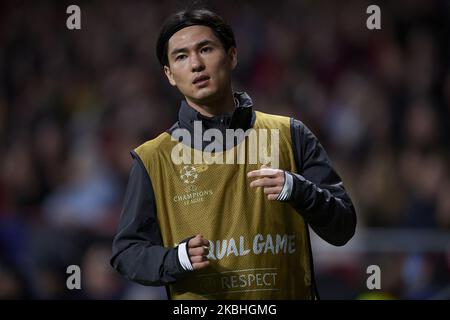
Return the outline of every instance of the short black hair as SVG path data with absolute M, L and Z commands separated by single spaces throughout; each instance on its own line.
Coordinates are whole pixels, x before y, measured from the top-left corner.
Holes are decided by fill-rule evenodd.
M 198 8 L 194 9 L 189 9 L 180 11 L 169 16 L 164 23 L 159 35 L 156 45 L 156 54 L 159 61 L 162 66 L 168 65 L 168 41 L 176 32 L 186 27 L 197 25 L 201 25 L 210 27 L 214 33 L 222 43 L 226 51 L 232 47 L 236 47 L 236 42 L 232 29 L 224 20 L 224 19 L 217 14 L 205 8 Z

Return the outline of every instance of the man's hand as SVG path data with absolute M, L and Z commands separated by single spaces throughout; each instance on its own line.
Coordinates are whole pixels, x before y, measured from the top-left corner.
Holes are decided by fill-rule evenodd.
M 203 237 L 200 233 L 193 238 L 189 240 L 187 245 L 190 261 L 194 270 L 203 269 L 209 265 L 209 261 L 207 260 L 207 256 L 209 253 L 209 241 L 203 238 Z
M 262 164 L 261 169 L 252 171 L 247 174 L 248 178 L 256 178 L 250 183 L 250 187 L 254 188 L 259 187 L 264 187 L 264 192 L 267 196 L 268 200 L 276 200 L 283 188 L 285 181 L 285 175 L 283 170 L 270 168 Z

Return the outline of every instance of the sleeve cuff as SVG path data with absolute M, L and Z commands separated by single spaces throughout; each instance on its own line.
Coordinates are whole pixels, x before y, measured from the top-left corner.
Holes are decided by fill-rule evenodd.
M 178 258 L 181 265 L 184 270 L 188 270 L 192 271 L 193 269 L 192 265 L 189 258 L 187 250 L 187 242 L 182 242 L 184 243 L 179 244 L 178 249 Z
M 285 182 L 284 183 L 283 188 L 277 198 L 277 200 L 282 201 L 286 201 L 290 199 L 292 193 L 293 187 L 293 179 L 292 174 L 286 171 L 284 171 L 285 178 Z

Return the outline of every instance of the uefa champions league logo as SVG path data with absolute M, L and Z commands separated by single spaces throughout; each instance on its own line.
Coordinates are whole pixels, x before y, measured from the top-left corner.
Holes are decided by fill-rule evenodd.
M 195 167 L 187 165 L 188 166 L 184 166 L 180 171 L 180 177 L 183 182 L 187 184 L 191 184 L 195 182 L 196 181 L 198 177 L 198 173 Z
M 200 173 L 207 170 L 209 166 L 205 165 L 184 165 L 180 170 L 180 179 L 186 184 L 191 184 L 195 183 Z
M 208 199 L 214 193 L 212 189 L 204 189 L 199 190 L 199 186 L 195 184 L 199 177 L 202 172 L 208 170 L 208 165 L 203 164 L 199 165 L 193 164 L 195 165 L 183 165 L 179 171 L 179 176 L 184 185 L 184 193 L 176 194 L 173 197 L 174 203 L 178 203 L 180 205 L 190 205 L 202 202 Z

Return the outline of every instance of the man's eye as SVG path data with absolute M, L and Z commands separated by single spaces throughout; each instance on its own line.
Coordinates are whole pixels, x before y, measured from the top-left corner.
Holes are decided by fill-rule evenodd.
M 179 55 L 177 56 L 176 56 L 175 60 L 178 61 L 184 60 L 187 56 L 185 55 Z
M 202 53 L 210 52 L 212 49 L 211 47 L 203 47 L 201 50 Z

